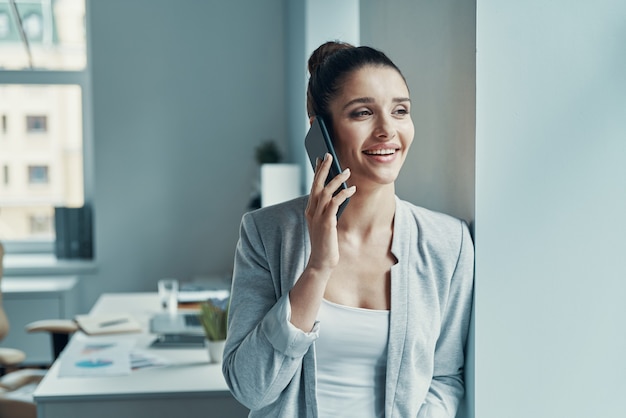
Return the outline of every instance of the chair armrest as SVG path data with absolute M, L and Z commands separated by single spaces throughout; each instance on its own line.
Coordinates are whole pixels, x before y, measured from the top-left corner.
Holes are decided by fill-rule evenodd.
M 47 370 L 33 369 L 22 369 L 20 370 L 13 371 L 5 375 L 0 378 L 0 388 L 10 391 L 15 391 L 29 384 L 36 384 L 40 382 L 46 374 Z M 31 391 L 26 390 L 19 394 L 22 396 L 28 394 L 32 395 Z M 20 397 L 14 396 L 14 400 L 20 400 Z M 2 405 L 2 412 L 5 412 L 4 405 Z M 14 415 L 10 414 L 5 416 L 13 417 Z
M 22 362 L 26 357 L 25 353 L 21 350 L 3 347 L 0 347 L 0 365 L 5 366 L 10 366 L 18 364 Z
M 78 330 L 78 326 L 75 321 L 71 320 L 58 319 L 53 319 L 51 320 L 41 320 L 32 322 L 26 325 L 25 328 L 28 333 L 41 332 L 45 332 L 57 334 L 70 334 Z

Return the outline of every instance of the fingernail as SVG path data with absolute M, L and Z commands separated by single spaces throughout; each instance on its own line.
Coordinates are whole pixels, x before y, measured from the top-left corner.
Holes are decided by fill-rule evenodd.
M 329 153 L 325 153 L 324 157 L 324 161 L 327 161 L 329 156 Z
M 347 168 L 343 170 L 342 174 L 346 174 L 350 173 L 350 169 L 348 168 Z

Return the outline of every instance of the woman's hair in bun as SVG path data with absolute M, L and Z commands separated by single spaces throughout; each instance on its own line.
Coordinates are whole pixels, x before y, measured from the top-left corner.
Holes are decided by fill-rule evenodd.
M 317 69 L 321 66 L 328 57 L 341 50 L 355 48 L 354 46 L 348 43 L 336 41 L 331 42 L 327 42 L 318 47 L 312 54 L 309 59 L 308 64 L 308 70 L 311 75 L 315 73 Z
M 384 53 L 373 48 L 364 46 L 358 47 L 342 42 L 333 41 L 322 44 L 314 51 L 308 61 L 308 68 L 310 75 L 307 91 L 307 111 L 309 116 L 322 116 L 328 123 L 332 124 L 329 108 L 329 103 L 338 93 L 347 76 L 355 71 L 367 66 L 378 66 L 393 68 L 404 78 L 400 70 Z

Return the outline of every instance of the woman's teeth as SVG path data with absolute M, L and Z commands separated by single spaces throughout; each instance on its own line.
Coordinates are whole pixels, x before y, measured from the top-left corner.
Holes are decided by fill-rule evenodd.
M 381 150 L 377 150 L 365 151 L 366 154 L 371 155 L 386 155 L 393 154 L 397 151 L 394 149 L 379 149 Z

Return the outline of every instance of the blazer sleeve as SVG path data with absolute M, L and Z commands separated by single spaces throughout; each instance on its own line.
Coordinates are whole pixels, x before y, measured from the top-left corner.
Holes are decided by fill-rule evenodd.
M 440 334 L 435 349 L 433 378 L 424 403 L 418 414 L 418 418 L 455 418 L 460 400 L 464 397 L 464 350 L 468 334 L 473 297 L 474 269 L 474 248 L 471 236 L 466 223 L 461 221 L 461 240 L 455 269 L 450 281 L 447 302 L 444 308 Z
M 242 219 L 239 240 L 236 248 L 228 323 L 228 329 L 222 368 L 225 379 L 234 397 L 245 406 L 254 411 L 275 402 L 301 366 L 302 358 L 318 335 L 317 323 L 311 332 L 304 333 L 290 323 L 290 307 L 288 289 L 284 294 L 280 293 L 280 278 L 273 277 L 268 257 L 278 257 L 280 254 L 266 254 L 265 246 L 252 214 L 247 212 Z M 281 237 L 262 237 L 268 239 Z

